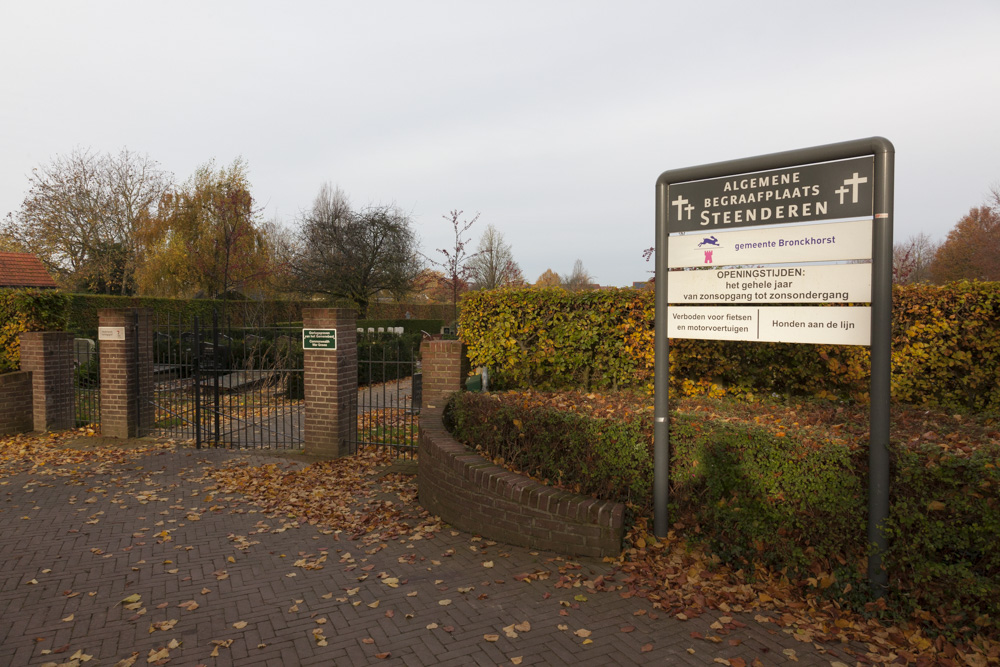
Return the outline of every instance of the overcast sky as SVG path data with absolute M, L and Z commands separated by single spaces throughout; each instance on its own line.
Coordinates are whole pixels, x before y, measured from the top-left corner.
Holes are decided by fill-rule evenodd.
M 627 285 L 648 275 L 640 252 L 654 241 L 654 184 L 660 172 L 670 169 L 878 135 L 888 138 L 896 147 L 895 239 L 924 231 L 939 239 L 1000 180 L 1000 1 L 936 2 L 772 2 L 429 2 L 61 2 L 0 0 L 0 217 L 20 207 L 31 169 L 78 147 L 113 153 L 124 147 L 150 156 L 181 182 L 211 157 L 223 165 L 242 155 L 249 163 L 254 195 L 266 213 L 292 227 L 326 180 L 342 187 L 355 205 L 393 202 L 411 214 L 426 254 L 448 244 L 450 227 L 442 217 L 454 208 L 481 215 L 474 237 L 490 222 L 505 235 L 530 282 L 547 268 L 567 274 L 578 257 L 601 284 Z

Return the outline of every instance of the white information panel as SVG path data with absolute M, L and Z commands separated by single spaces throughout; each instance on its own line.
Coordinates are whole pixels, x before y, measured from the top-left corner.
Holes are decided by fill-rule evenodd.
M 125 340 L 125 327 L 98 327 L 98 340 L 114 340 L 121 341 Z
M 670 235 L 668 247 L 668 268 L 790 263 L 870 259 L 872 251 L 872 220 L 857 221 L 786 227 L 769 227 L 732 231 L 689 232 L 683 235 Z
M 668 338 L 674 338 L 852 345 L 870 345 L 871 307 L 774 306 L 750 307 L 733 306 L 704 307 L 675 306 L 668 310 Z
M 776 303 L 813 302 L 871 302 L 871 264 L 841 264 L 837 265 L 814 265 L 783 267 L 733 267 L 668 272 L 668 303 L 674 304 L 693 303 Z

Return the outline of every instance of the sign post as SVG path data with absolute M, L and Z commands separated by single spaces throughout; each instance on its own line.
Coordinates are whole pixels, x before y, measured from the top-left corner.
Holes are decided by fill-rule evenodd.
M 867 577 L 876 593 L 884 589 L 888 579 L 882 563 L 887 544 L 884 528 L 889 508 L 889 444 L 891 297 L 894 148 L 887 139 L 876 137 L 662 172 L 656 183 L 654 422 L 654 535 L 665 537 L 669 528 L 669 337 L 871 345 L 868 540 L 870 546 Z M 760 304 L 869 302 L 872 306 L 776 306 Z M 870 259 L 869 265 L 788 264 Z M 859 221 L 792 226 L 787 223 L 822 222 L 847 218 L 869 218 Z M 709 267 L 706 271 L 669 272 L 680 267 Z M 669 304 L 740 304 L 713 306 L 692 305 L 669 308 Z

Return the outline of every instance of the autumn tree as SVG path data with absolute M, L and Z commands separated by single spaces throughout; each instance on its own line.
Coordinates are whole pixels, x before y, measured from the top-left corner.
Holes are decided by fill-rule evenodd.
M 399 294 L 408 291 L 421 268 L 417 248 L 417 241 L 410 218 L 394 206 L 372 206 L 356 211 L 352 209 L 346 195 L 338 188 L 324 183 L 310 210 L 302 218 L 291 269 L 299 291 L 349 299 L 356 304 L 360 317 L 364 317 L 373 298 L 381 292 Z
M 447 284 L 447 279 L 442 271 L 426 268 L 419 272 L 413 283 L 411 293 L 417 302 L 424 303 L 445 304 L 451 302 L 451 294 Z
M 469 220 L 458 222 L 463 210 L 452 210 L 449 214 L 442 217 L 450 222 L 453 226 L 454 242 L 451 248 L 439 248 L 435 250 L 444 258 L 440 260 L 430 257 L 425 257 L 431 264 L 440 268 L 444 276 L 442 283 L 450 291 L 453 310 L 453 318 L 456 322 L 458 318 L 457 306 L 459 294 L 468 289 L 469 285 L 469 279 L 472 273 L 469 262 L 477 257 L 478 253 L 468 253 L 467 248 L 469 240 L 466 234 L 479 217 L 479 213 Z
M 124 149 L 117 154 L 96 154 L 88 150 L 76 149 L 66 156 L 57 156 L 50 163 L 34 169 L 29 177 L 29 189 L 18 212 L 8 215 L 2 235 L 8 239 L 7 243 L 38 255 L 51 273 L 59 277 L 64 284 L 77 289 L 118 294 L 132 294 L 135 290 L 137 269 L 144 260 L 143 229 L 156 214 L 159 203 L 171 184 L 172 177 L 150 158 Z
M 1000 281 L 1000 200 L 996 206 L 983 206 L 974 208 L 956 224 L 938 250 L 930 267 L 930 275 L 936 283 L 965 280 Z
M 470 280 L 477 289 L 494 289 L 514 285 L 520 285 L 524 283 L 523 273 L 514 258 L 511 246 L 505 241 L 503 234 L 497 231 L 493 225 L 489 223 L 480 239 L 477 249 L 476 255 L 469 260 Z
M 266 241 L 250 189 L 247 164 L 238 157 L 230 166 L 216 169 L 213 160 L 199 167 L 191 178 L 179 189 L 164 195 L 146 236 L 150 257 L 140 274 L 141 289 L 146 293 L 189 296 L 200 293 L 213 297 L 228 297 L 232 292 L 260 288 L 271 269 Z
M 574 264 L 573 269 L 571 273 L 562 277 L 561 282 L 564 288 L 572 292 L 581 291 L 589 288 L 594 281 L 593 277 L 585 268 L 581 260 L 577 259 Z
M 893 245 L 893 283 L 908 284 L 930 281 L 930 266 L 941 243 L 933 240 L 928 234 L 922 232 L 908 238 L 902 242 Z
M 539 276 L 534 285 L 536 287 L 542 288 L 549 287 L 561 287 L 562 283 L 562 280 L 559 275 L 551 269 L 548 269 Z

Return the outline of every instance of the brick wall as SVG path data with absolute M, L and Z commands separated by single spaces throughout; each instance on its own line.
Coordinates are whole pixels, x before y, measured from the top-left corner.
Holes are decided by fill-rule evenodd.
M 345 456 L 351 453 L 352 423 L 356 429 L 356 405 L 358 390 L 356 314 L 350 309 L 315 308 L 303 308 L 303 328 L 322 329 L 335 329 L 337 333 L 337 350 L 304 350 L 305 408 L 304 448 L 307 453 L 335 457 Z
M 456 527 L 493 539 L 531 548 L 550 550 L 576 556 L 601 557 L 618 555 L 623 536 L 624 505 L 558 490 L 496 466 L 452 438 L 442 424 L 442 407 L 424 410 L 421 416 L 418 465 L 418 491 L 420 504 Z
M 32 372 L 32 406 L 34 430 L 42 431 L 72 428 L 75 424 L 73 376 L 73 334 L 66 332 L 25 332 L 20 335 L 21 370 Z
M 466 347 L 460 340 L 424 340 L 421 345 L 421 368 L 423 376 L 422 405 L 427 408 L 443 408 L 450 394 L 463 388 L 469 369 Z
M 98 311 L 99 327 L 124 327 L 124 340 L 101 340 L 99 347 L 100 362 L 101 426 L 102 435 L 118 438 L 136 437 L 147 434 L 153 426 L 154 407 L 151 401 L 153 386 L 152 330 L 149 309 L 102 309 Z
M 32 373 L 28 371 L 19 371 L 0 375 L 0 435 L 5 435 L 25 432 L 33 429 L 32 405 L 33 401 L 32 386 Z

